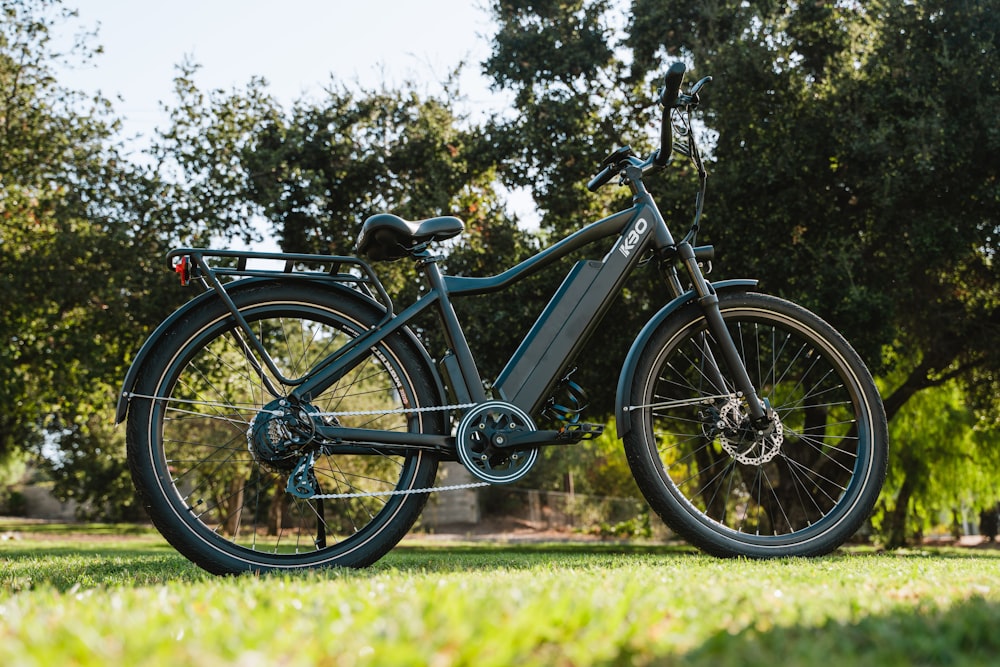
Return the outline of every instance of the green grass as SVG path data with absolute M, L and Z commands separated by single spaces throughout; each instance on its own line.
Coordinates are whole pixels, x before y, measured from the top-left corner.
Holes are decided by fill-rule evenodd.
M 72 534 L 53 529 L 46 534 L 24 533 L 21 539 L 0 541 L 0 665 L 289 665 L 770 665 L 915 665 L 994 664 L 1000 659 L 1000 552 L 962 549 L 917 550 L 887 554 L 851 552 L 820 559 L 760 562 L 715 559 L 677 548 L 598 544 L 507 545 L 406 543 L 369 570 L 313 572 L 279 576 L 215 578 L 192 566 L 154 535 Z

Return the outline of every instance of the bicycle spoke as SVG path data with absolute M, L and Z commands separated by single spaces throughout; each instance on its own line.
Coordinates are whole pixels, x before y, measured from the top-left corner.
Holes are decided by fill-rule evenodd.
M 729 369 L 719 367 L 714 360 L 722 357 L 704 319 L 695 319 L 666 345 L 650 367 L 644 397 L 629 409 L 650 419 L 651 450 L 663 474 L 636 478 L 652 501 L 672 507 L 666 517 L 698 539 L 712 532 L 784 541 L 815 530 L 844 502 L 857 478 L 867 440 L 861 439 L 858 394 L 849 371 L 810 329 L 772 311 L 748 309 L 726 317 L 737 352 L 760 395 L 767 397 L 776 419 L 769 429 L 752 424 L 744 398 L 730 391 L 720 392 L 712 378 L 722 375 L 729 386 Z M 666 481 L 670 494 L 656 496 L 661 480 Z M 704 518 L 690 522 L 685 518 L 693 511 Z

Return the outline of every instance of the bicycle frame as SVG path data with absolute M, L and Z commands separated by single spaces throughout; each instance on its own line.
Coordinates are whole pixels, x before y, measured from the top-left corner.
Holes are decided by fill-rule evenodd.
M 653 199 L 644 186 L 641 176 L 651 163 L 636 159 L 625 170 L 625 178 L 633 193 L 633 207 L 596 221 L 498 275 L 485 277 L 446 276 L 438 269 L 437 258 L 425 249 L 414 256 L 428 283 L 429 291 L 401 312 L 394 314 L 391 301 L 368 263 L 354 257 L 245 252 L 179 248 L 167 256 L 186 282 L 189 271 L 225 302 L 243 335 L 237 336 L 267 389 L 276 399 L 284 397 L 292 404 L 306 403 L 330 387 L 364 359 L 369 349 L 399 331 L 428 309 L 436 306 L 450 352 L 441 360 L 447 380 L 460 404 L 481 403 L 489 399 L 472 351 L 452 305 L 452 298 L 497 292 L 542 270 L 584 246 L 619 235 L 601 260 L 581 260 L 573 267 L 491 387 L 496 396 L 530 414 L 540 408 L 568 365 L 597 327 L 629 275 L 650 249 L 660 260 L 672 300 L 684 294 L 675 264 L 679 260 L 693 284 L 692 300 L 696 298 L 705 311 L 720 344 L 725 362 L 736 375 L 738 389 L 749 398 L 749 411 L 758 419 L 766 413 L 727 333 L 718 310 L 716 293 L 703 275 L 697 262 L 710 254 L 711 248 L 694 248 L 687 242 L 676 243 Z M 385 314 L 381 321 L 321 361 L 302 378 L 283 378 L 218 278 L 226 275 L 316 279 L 355 283 L 358 290 L 384 306 Z M 423 448 L 449 454 L 455 450 L 452 436 L 362 429 L 317 424 L 317 432 L 327 440 L 365 444 L 336 446 L 337 451 L 371 450 L 373 446 L 395 451 L 401 448 Z M 246 270 L 247 259 L 285 260 L 285 272 Z M 317 262 L 333 266 L 328 272 L 291 272 L 294 262 Z M 237 269 L 209 267 L 206 256 L 239 258 Z M 116 421 L 124 419 L 133 378 L 126 377 Z M 339 272 L 343 263 L 359 267 L 361 277 Z M 286 395 L 275 387 L 264 367 L 278 382 L 293 389 Z M 140 350 L 132 369 L 139 367 L 146 350 Z
M 639 261 L 656 224 L 648 220 L 659 221 L 665 234 L 666 228 L 654 206 L 639 204 L 631 208 L 595 222 L 547 249 L 500 274 L 488 277 L 443 276 L 432 256 L 419 260 L 430 287 L 427 293 L 381 328 L 366 333 L 351 344 L 351 349 L 334 361 L 321 363 L 292 394 L 307 400 L 311 394 L 321 392 L 342 376 L 365 350 L 393 333 L 430 307 L 437 306 L 449 348 L 454 356 L 458 373 L 449 378 L 454 392 L 461 402 L 480 402 L 488 399 L 472 352 L 452 306 L 452 298 L 497 292 L 547 267 L 580 248 L 618 233 L 621 237 L 601 261 L 582 260 L 573 268 L 492 386 L 500 397 L 530 413 L 538 408 L 568 360 L 576 353 L 597 325 L 627 276 Z

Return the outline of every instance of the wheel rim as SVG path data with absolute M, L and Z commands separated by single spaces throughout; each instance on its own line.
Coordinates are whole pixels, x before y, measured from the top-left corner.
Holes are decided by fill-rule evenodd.
M 150 456 L 160 471 L 162 490 L 178 518 L 187 524 L 197 538 L 227 555 L 255 563 L 315 565 L 359 549 L 390 524 L 406 497 L 385 495 L 320 501 L 299 499 L 285 491 L 289 471 L 255 457 L 246 439 L 253 420 L 273 398 L 243 351 L 228 317 L 219 317 L 190 338 L 164 372 L 157 395 L 170 395 L 172 400 L 155 402 L 150 423 Z M 346 316 L 306 303 L 263 304 L 242 312 L 287 378 L 297 378 L 365 327 Z M 391 350 L 382 346 L 334 386 L 312 400 L 311 407 L 322 412 L 370 412 L 376 410 L 398 410 L 418 402 L 405 370 Z M 414 487 L 422 455 L 399 456 L 317 456 L 314 468 L 321 494 L 385 493 Z M 418 417 L 397 414 L 335 416 L 344 426 L 406 431 L 419 429 Z
M 780 421 L 780 434 L 766 433 L 755 443 L 737 433 L 746 405 L 727 376 L 723 387 L 710 379 L 704 340 L 711 351 L 718 349 L 703 320 L 696 320 L 673 335 L 654 362 L 644 397 L 647 405 L 685 405 L 661 409 L 649 408 L 646 423 L 651 425 L 662 477 L 668 489 L 697 521 L 738 541 L 763 545 L 804 544 L 829 532 L 849 516 L 872 469 L 870 412 L 858 379 L 841 353 L 805 324 L 771 310 L 746 307 L 724 310 L 723 314 L 736 346 L 761 397 L 768 401 Z

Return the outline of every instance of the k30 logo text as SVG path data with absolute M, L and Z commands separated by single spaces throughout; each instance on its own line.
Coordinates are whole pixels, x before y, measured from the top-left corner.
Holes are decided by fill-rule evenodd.
M 635 225 L 624 238 L 618 249 L 625 257 L 629 257 L 638 244 L 642 236 L 648 230 L 648 222 L 643 218 L 639 218 Z

